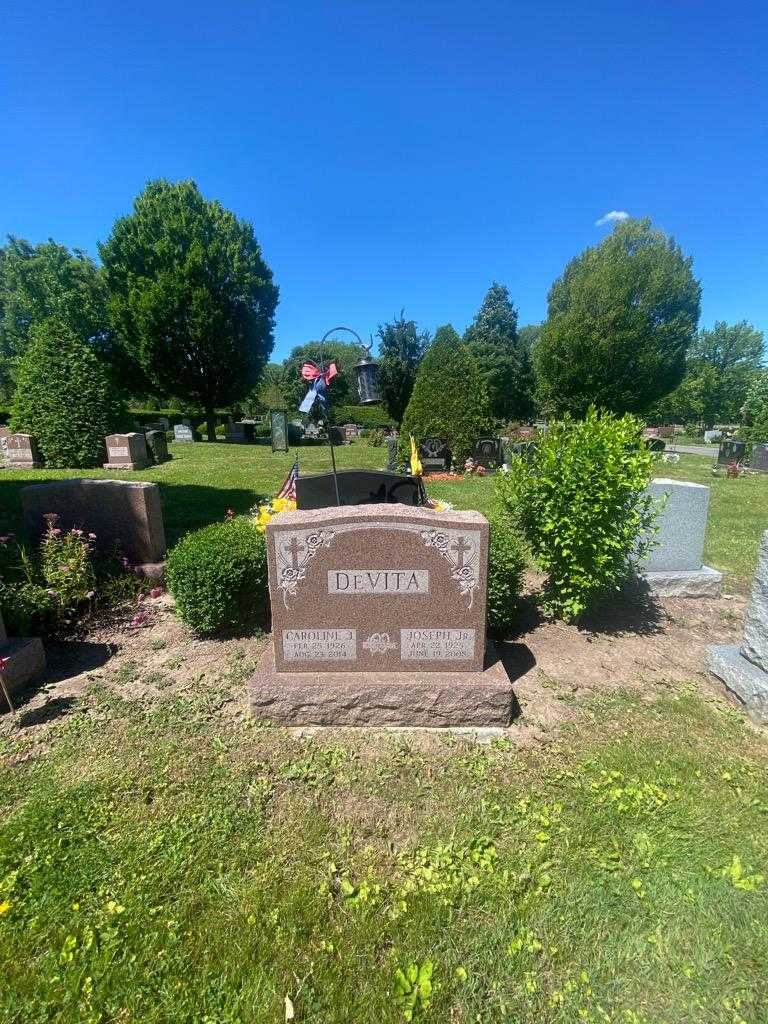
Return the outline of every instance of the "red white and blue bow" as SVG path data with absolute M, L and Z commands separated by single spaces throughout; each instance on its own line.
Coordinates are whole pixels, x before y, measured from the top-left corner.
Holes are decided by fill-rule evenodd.
M 310 388 L 300 406 L 299 411 L 306 413 L 310 411 L 316 399 L 318 400 L 322 409 L 326 409 L 327 404 L 325 392 L 332 379 L 338 374 L 336 363 L 330 363 L 326 370 L 322 371 L 312 362 L 306 362 L 301 369 L 302 378 L 312 382 Z

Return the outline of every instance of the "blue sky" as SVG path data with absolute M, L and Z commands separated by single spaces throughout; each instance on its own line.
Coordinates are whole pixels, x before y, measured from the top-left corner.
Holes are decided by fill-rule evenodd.
M 409 2 L 308 3 L 87 2 L 11 4 L 5 8 L 0 69 L 3 133 L 0 231 L 39 241 L 49 237 L 92 253 L 149 178 L 195 178 L 202 190 L 252 222 L 280 288 L 275 356 L 341 322 L 366 335 L 402 309 L 430 330 L 447 321 L 462 330 L 472 318 L 492 278 L 507 283 L 524 324 L 544 318 L 547 289 L 569 259 L 611 229 L 594 223 L 609 210 L 649 216 L 692 254 L 703 289 L 702 324 L 746 318 L 768 333 L 768 14 L 764 4 L 688 2 Z

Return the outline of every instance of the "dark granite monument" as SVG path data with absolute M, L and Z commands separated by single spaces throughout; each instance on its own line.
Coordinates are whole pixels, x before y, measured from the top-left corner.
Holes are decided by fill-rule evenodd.
M 434 437 L 427 437 L 422 440 L 418 446 L 418 453 L 424 471 L 446 472 L 450 470 L 451 464 L 451 453 L 444 438 Z
M 337 474 L 341 505 L 348 506 L 377 503 L 397 503 L 413 506 L 423 505 L 423 491 L 417 478 L 384 471 L 366 470 L 339 470 Z M 299 475 L 296 482 L 296 499 L 298 508 L 304 510 L 337 506 L 333 473 L 319 474 Z
M 499 438 L 483 438 L 476 441 L 473 447 L 473 453 L 472 457 L 475 465 L 481 465 L 487 471 L 494 471 L 500 467 L 503 461 L 503 455 L 501 441 Z
M 720 443 L 717 461 L 717 465 L 727 465 L 735 462 L 739 463 L 743 461 L 745 454 L 746 446 L 743 441 L 727 440 Z

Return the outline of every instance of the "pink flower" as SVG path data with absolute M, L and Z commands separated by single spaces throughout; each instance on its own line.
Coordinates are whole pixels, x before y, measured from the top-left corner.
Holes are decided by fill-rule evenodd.
M 94 540 L 98 539 L 96 534 L 91 532 L 88 535 L 89 540 Z
M 146 625 L 149 619 L 149 614 L 143 610 L 134 615 L 131 621 L 131 625 L 136 628 Z
M 69 572 L 70 567 L 66 564 L 63 564 L 58 567 L 60 572 L 65 573 Z
M 235 517 L 236 513 L 234 509 L 228 506 L 225 513 L 225 519 L 229 520 Z
M 165 590 L 161 587 L 155 587 L 151 589 L 149 597 L 156 598 L 161 597 Z
M 50 530 L 50 535 L 53 537 L 60 537 L 62 533 L 61 529 L 57 528 L 54 528 Z
M 6 671 L 10 659 L 0 657 L 0 675 Z
M 76 528 L 74 528 L 69 532 L 73 535 L 77 537 L 82 537 L 84 531 L 80 529 Z

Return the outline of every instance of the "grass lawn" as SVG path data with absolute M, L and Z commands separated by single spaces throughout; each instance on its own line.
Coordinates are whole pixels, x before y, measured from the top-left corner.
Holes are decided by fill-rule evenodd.
M 333 1024 L 416 1021 L 623 1024 L 761 1024 L 768 999 L 767 744 L 734 710 L 685 690 L 641 698 L 622 693 L 584 706 L 551 746 L 518 750 L 505 738 L 483 748 L 452 737 L 326 733 L 303 742 L 222 710 L 231 696 L 242 706 L 242 683 L 252 666 L 237 653 L 214 668 L 189 699 L 119 700 L 97 677 L 75 712 L 53 724 L 43 747 L 20 730 L 3 734 L 0 785 L 0 1019 L 8 1024 L 140 1021 L 144 1024 L 263 1024 L 291 1020 Z M 432 992 L 397 980 L 413 966 L 431 975 Z
M 228 506 L 245 513 L 258 498 L 275 494 L 292 464 L 296 453 L 272 453 L 268 446 L 254 446 L 198 443 L 185 445 L 171 444 L 172 461 L 128 477 L 106 471 L 4 470 L 0 476 L 0 531 L 18 531 L 20 524 L 19 488 L 30 482 L 81 475 L 152 480 L 160 484 L 168 540 L 171 545 L 188 530 L 222 519 Z M 754 570 L 760 536 L 768 526 L 768 475 L 758 475 L 734 480 L 711 476 L 711 458 L 683 455 L 678 465 L 659 463 L 655 475 L 706 483 L 712 488 L 710 518 L 705 554 L 708 564 L 727 573 L 727 589 L 747 590 Z M 493 481 L 491 477 L 427 483 L 430 495 L 450 501 L 458 508 L 473 508 L 487 514 L 492 503 Z M 337 466 L 380 469 L 386 465 L 386 448 L 372 448 L 360 441 L 336 449 Z M 321 446 L 298 449 L 301 472 L 318 472 L 330 470 L 329 449 Z

